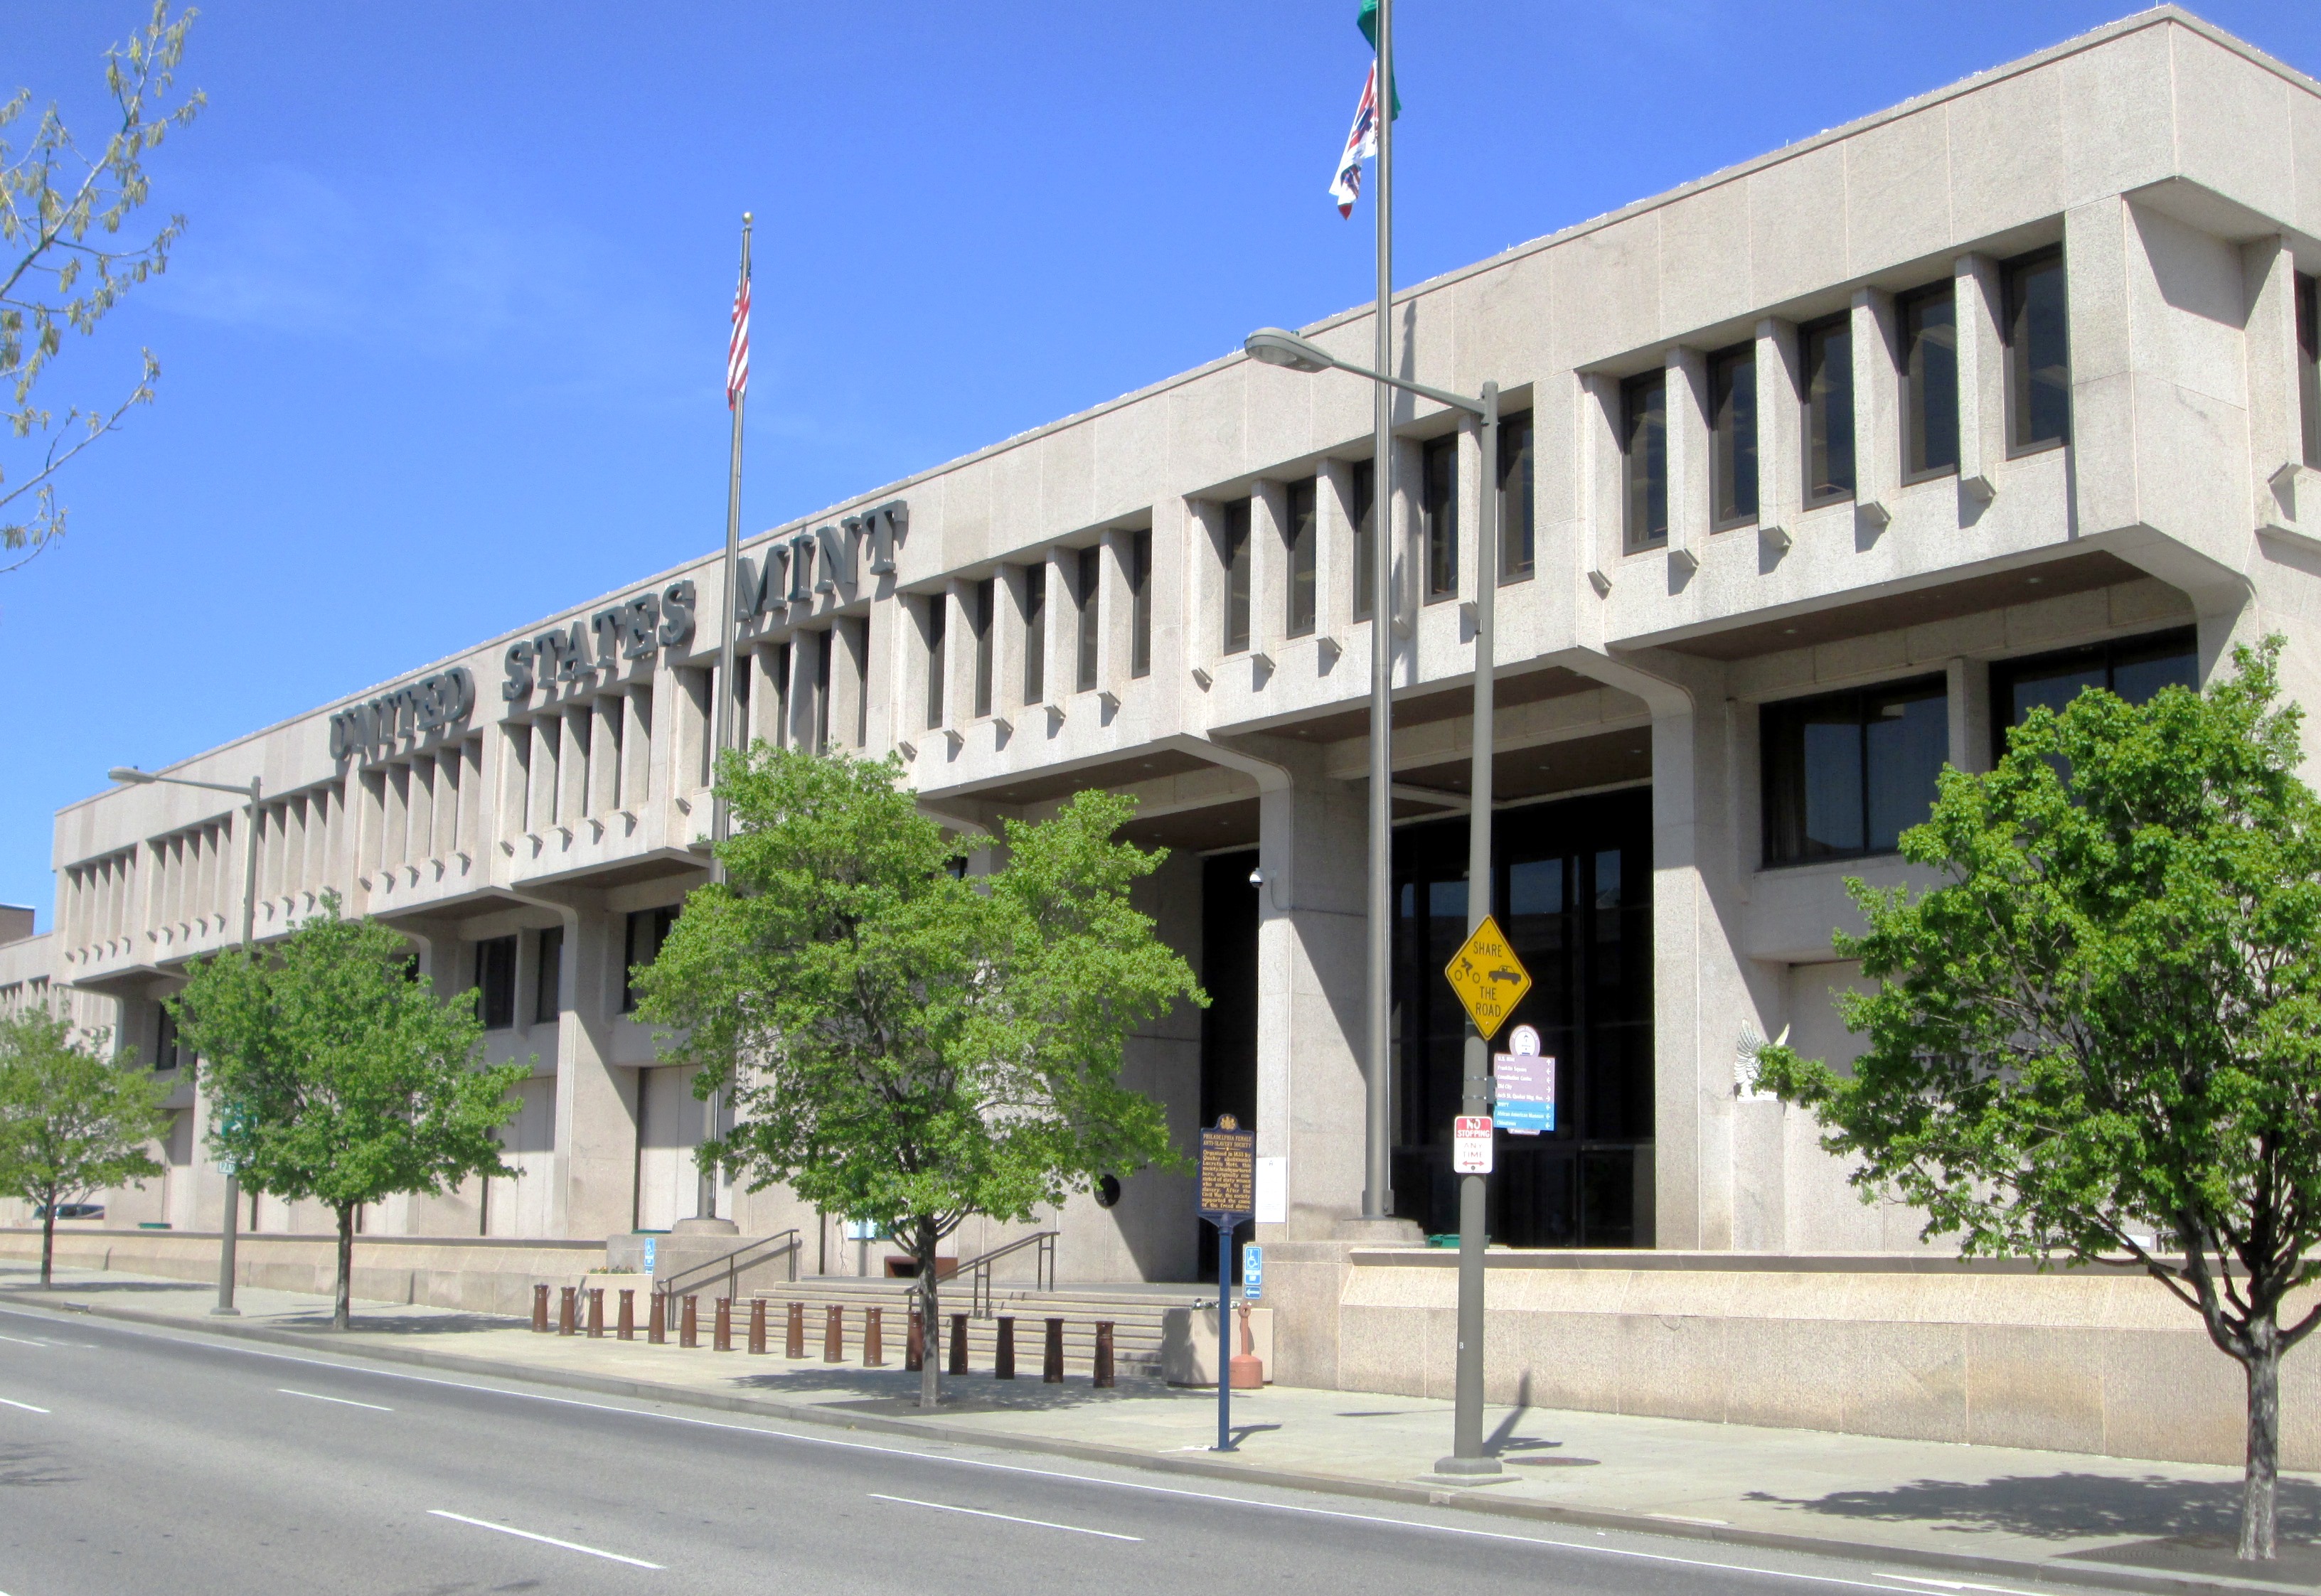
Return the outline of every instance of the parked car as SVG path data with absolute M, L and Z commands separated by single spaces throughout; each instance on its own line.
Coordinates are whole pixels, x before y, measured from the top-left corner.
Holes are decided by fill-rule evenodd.
M 56 1205 L 55 1217 L 59 1220 L 102 1220 L 106 1212 L 102 1203 L 69 1202 Z M 46 1206 L 42 1205 L 35 1208 L 34 1220 L 45 1220 L 48 1216 Z

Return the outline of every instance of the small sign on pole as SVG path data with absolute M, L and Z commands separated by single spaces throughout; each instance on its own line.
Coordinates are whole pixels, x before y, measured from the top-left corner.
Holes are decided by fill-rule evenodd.
M 1453 1164 L 1454 1173 L 1485 1174 L 1491 1173 L 1493 1147 L 1493 1120 L 1489 1115 L 1454 1116 Z
M 1262 1271 L 1262 1250 L 1260 1244 L 1252 1242 L 1244 1244 L 1242 1249 L 1242 1296 L 1245 1301 L 1255 1301 L 1261 1300 Z
M 1555 1058 L 1542 1056 L 1540 1035 L 1532 1026 L 1517 1026 L 1510 1034 L 1510 1052 L 1494 1055 L 1496 1124 L 1514 1136 L 1552 1133 L 1555 1128 Z
M 1444 976 L 1465 1007 L 1479 1035 L 1487 1040 L 1496 1034 L 1532 985 L 1532 981 L 1492 916 L 1487 914 L 1445 966 Z
M 648 1235 L 643 1241 L 642 1270 L 649 1277 L 656 1274 L 657 1238 Z

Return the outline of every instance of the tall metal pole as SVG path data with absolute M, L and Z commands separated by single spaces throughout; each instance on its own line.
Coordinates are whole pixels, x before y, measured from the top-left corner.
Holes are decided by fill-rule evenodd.
M 1491 911 L 1493 895 L 1492 815 L 1494 744 L 1494 612 L 1497 578 L 1498 386 L 1494 381 L 1482 387 L 1482 476 L 1475 558 L 1476 621 L 1467 919 L 1470 935 Z M 1504 1472 L 1497 1460 L 1484 1454 L 1482 1435 L 1487 1175 L 1470 1174 L 1459 1177 L 1460 1234 L 1453 1454 L 1438 1461 L 1435 1470 L 1443 1474 L 1492 1475 Z M 1488 1115 L 1491 1103 L 1489 1044 L 1470 1019 L 1465 1041 L 1461 1113 Z
M 1393 391 L 1384 379 L 1392 376 L 1391 160 L 1393 90 L 1390 71 L 1392 0 L 1379 0 L 1376 20 L 1376 262 L 1374 333 L 1375 408 L 1370 576 L 1372 645 L 1368 845 L 1367 1048 L 1363 1218 L 1384 1220 L 1391 1212 L 1392 1051 L 1389 1031 L 1391 1015 L 1392 878 L 1391 871 L 1392 440 Z
M 740 507 L 746 383 L 733 395 L 727 526 L 724 559 L 719 687 L 715 712 L 715 745 L 718 757 L 733 748 L 737 713 L 736 647 Z M 727 876 L 719 850 L 730 834 L 730 808 L 720 782 L 713 781 L 711 880 L 722 884 Z M 715 1183 L 713 1172 L 705 1164 L 698 1168 L 696 1218 L 715 1218 Z M 746 285 L 751 276 L 751 213 L 744 212 L 739 278 Z M 715 1094 L 705 1102 L 705 1141 L 717 1134 L 718 1101 Z
M 234 1301 L 240 1190 L 237 1170 L 226 1174 L 216 1303 L 210 1311 L 214 1316 L 239 1316 Z M 262 788 L 259 777 L 250 782 L 248 808 L 241 948 L 246 962 L 253 957 L 258 835 Z

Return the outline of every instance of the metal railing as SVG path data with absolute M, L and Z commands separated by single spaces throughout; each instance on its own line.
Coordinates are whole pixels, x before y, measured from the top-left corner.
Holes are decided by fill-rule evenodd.
M 697 1289 L 722 1275 L 726 1279 L 728 1300 L 736 1299 L 739 1275 L 786 1253 L 788 1258 L 788 1280 L 794 1283 L 797 1281 L 802 1243 L 800 1231 L 794 1228 L 772 1237 L 750 1242 L 720 1256 L 670 1274 L 664 1280 L 655 1282 L 652 1289 L 670 1300 Z
M 992 1292 L 992 1265 L 1000 1259 L 1035 1246 L 1039 1251 L 1034 1261 L 1034 1287 L 1053 1291 L 1055 1244 L 1059 1232 L 1051 1229 L 1033 1233 L 959 1263 L 953 1279 L 968 1281 L 972 1297 L 971 1316 L 981 1319 L 993 1317 Z

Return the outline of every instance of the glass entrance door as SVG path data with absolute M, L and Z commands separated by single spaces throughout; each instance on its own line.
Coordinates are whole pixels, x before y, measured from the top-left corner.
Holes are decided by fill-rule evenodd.
M 1517 1247 L 1648 1247 L 1652 1245 L 1652 1041 L 1649 788 L 1504 810 L 1495 817 L 1494 909 L 1534 984 L 1507 1025 L 1531 1024 L 1554 1064 L 1555 1128 L 1539 1136 L 1497 1135 L 1488 1220 L 1491 1240 Z M 1434 1235 L 1456 1231 L 1456 1187 L 1451 1165 L 1451 1122 L 1459 1109 L 1465 1019 L 1442 971 L 1467 933 L 1466 821 L 1453 819 L 1397 831 L 1395 1211 Z M 1492 1044 L 1506 1049 L 1506 1029 Z

